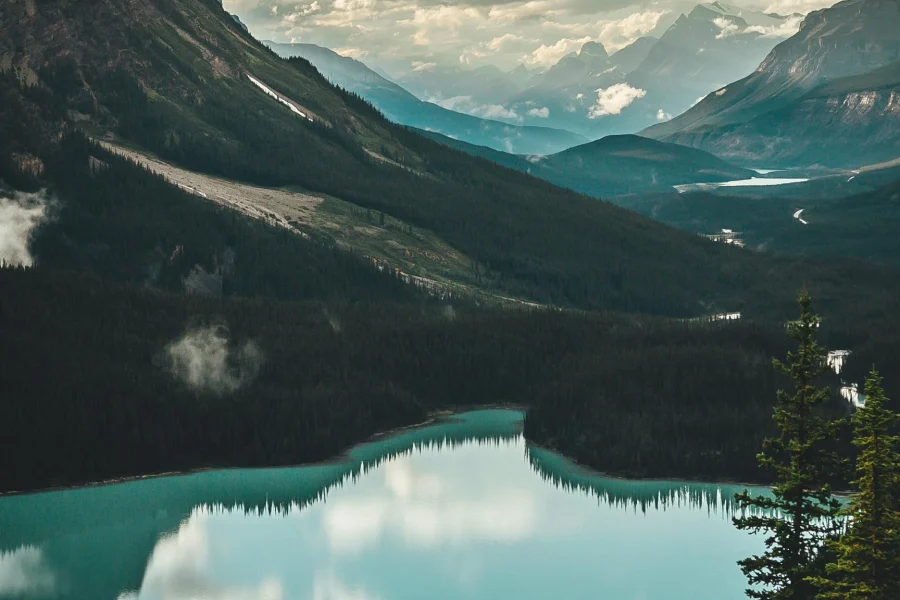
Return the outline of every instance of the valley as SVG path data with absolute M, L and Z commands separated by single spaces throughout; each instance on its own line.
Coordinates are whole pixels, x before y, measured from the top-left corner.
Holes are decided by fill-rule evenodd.
M 0 475 L 0 599 L 386 600 L 390 598 L 591 598 L 812 600 L 817 597 L 893 600 L 900 591 L 898 525 L 900 354 L 900 132 L 895 125 L 898 5 L 883 0 L 814 1 L 792 14 L 793 3 L 735 5 L 672 0 L 604 6 L 580 3 L 388 4 L 371 2 L 272 3 L 204 0 L 13 1 L 0 9 L 0 454 L 9 458 Z

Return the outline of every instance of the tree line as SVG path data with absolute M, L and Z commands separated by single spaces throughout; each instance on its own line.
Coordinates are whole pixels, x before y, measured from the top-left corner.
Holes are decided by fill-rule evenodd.
M 735 497 L 743 509 L 762 509 L 733 518 L 736 528 L 765 535 L 765 553 L 744 559 L 739 563 L 751 586 L 746 595 L 762 600 L 888 600 L 900 597 L 900 440 L 898 415 L 888 407 L 880 376 L 874 367 L 866 379 L 864 405 L 852 416 L 853 442 L 857 449 L 854 485 L 856 490 L 846 508 L 833 496 L 832 479 L 843 476 L 847 459 L 834 450 L 836 423 L 824 418 L 820 408 L 829 398 L 828 390 L 815 385 L 819 376 L 828 370 L 823 349 L 815 340 L 820 319 L 812 312 L 810 295 L 804 291 L 799 298 L 800 318 L 787 324 L 790 337 L 797 342 L 797 350 L 788 353 L 786 362 L 775 360 L 776 369 L 793 379 L 794 391 L 779 390 L 773 414 L 778 434 L 765 439 L 758 460 L 760 467 L 776 474 L 772 496 L 754 496 L 745 491 Z

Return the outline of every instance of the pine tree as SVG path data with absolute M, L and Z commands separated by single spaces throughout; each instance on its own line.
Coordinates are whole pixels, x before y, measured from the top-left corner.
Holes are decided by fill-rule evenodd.
M 793 394 L 779 389 L 773 418 L 780 432 L 779 437 L 766 439 L 758 459 L 760 467 L 774 471 L 777 481 L 770 496 L 751 496 L 747 490 L 735 496 L 744 514 L 733 519 L 737 529 L 766 534 L 764 554 L 738 561 L 751 587 L 746 591 L 749 597 L 764 600 L 807 600 L 815 597 L 815 586 L 808 579 L 815 574 L 815 562 L 824 541 L 838 533 L 840 503 L 832 497 L 828 480 L 839 465 L 836 455 L 822 446 L 833 434 L 833 426 L 819 416 L 816 409 L 829 397 L 829 391 L 816 387 L 816 381 L 827 369 L 824 350 L 814 339 L 820 320 L 812 311 L 810 295 L 805 290 L 799 295 L 800 319 L 788 323 L 789 336 L 799 344 L 797 351 L 788 353 L 786 364 L 774 359 L 775 369 L 793 378 L 795 386 Z
M 857 478 L 854 483 L 858 491 L 854 496 L 845 514 L 850 518 L 851 524 L 848 533 L 829 545 L 837 560 L 826 566 L 826 576 L 817 578 L 812 581 L 821 588 L 819 598 L 826 600 L 895 600 L 900 597 L 900 504 L 895 496 L 900 482 L 900 437 L 892 434 L 898 422 L 897 415 L 888 409 L 879 374 L 873 369 L 866 381 L 865 390 L 865 405 L 854 414 L 854 443 L 859 450 L 856 468 Z

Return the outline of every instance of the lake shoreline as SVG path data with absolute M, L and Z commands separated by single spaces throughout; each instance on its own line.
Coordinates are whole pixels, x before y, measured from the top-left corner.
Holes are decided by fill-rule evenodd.
M 367 440 L 353 444 L 340 453 L 330 458 L 310 462 L 260 466 L 207 466 L 188 469 L 131 476 L 78 484 L 35 489 L 0 492 L 0 498 L 31 495 L 103 487 L 166 477 L 181 477 L 217 471 L 277 469 L 288 469 L 335 465 L 347 461 L 353 451 L 363 446 L 395 437 L 405 433 L 456 420 L 457 415 L 481 411 L 499 410 L 519 412 L 524 416 L 527 411 L 527 406 L 520 404 L 493 403 L 481 405 L 459 405 L 455 407 L 433 411 L 427 419 L 418 423 L 401 426 L 373 434 Z M 564 452 L 549 445 L 531 441 L 525 438 L 524 442 L 528 446 L 555 454 L 563 458 L 574 472 L 588 476 L 624 482 L 654 482 L 684 484 L 704 484 L 772 488 L 772 483 L 748 482 L 725 479 L 677 477 L 630 477 L 606 472 L 579 461 Z M 833 496 L 848 497 L 854 492 L 847 490 L 833 492 Z

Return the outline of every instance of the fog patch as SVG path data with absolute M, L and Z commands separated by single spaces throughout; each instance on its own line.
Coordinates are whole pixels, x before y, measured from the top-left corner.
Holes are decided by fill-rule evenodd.
M 166 349 L 169 369 L 174 377 L 195 391 L 220 394 L 233 392 L 251 383 L 257 375 L 264 359 L 262 352 L 253 340 L 246 342 L 238 348 L 233 347 L 230 341 L 228 328 L 223 325 L 219 325 L 188 330 L 181 338 L 169 344 Z
M 448 303 L 442 307 L 442 315 L 448 320 L 453 322 L 456 318 L 456 314 L 455 310 L 452 305 Z
M 341 324 L 337 317 L 327 309 L 323 309 L 323 313 L 329 325 L 335 333 L 341 333 Z
M 56 578 L 51 569 L 47 566 L 42 550 L 34 546 L 24 546 L 10 552 L 0 551 L 0 597 L 23 597 L 38 596 L 43 597 L 53 595 L 56 587 Z
M 38 227 L 49 219 L 50 209 L 53 201 L 50 195 L 45 191 L 34 193 L 0 192 L 0 264 L 19 266 L 30 266 L 34 265 L 34 259 L 30 251 L 30 242 Z

